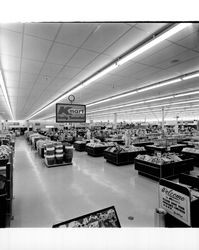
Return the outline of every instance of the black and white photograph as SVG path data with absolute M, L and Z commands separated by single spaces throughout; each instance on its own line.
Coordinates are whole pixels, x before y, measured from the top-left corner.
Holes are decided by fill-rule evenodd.
M 18 233 L 24 232 L 23 238 L 29 239 L 29 229 L 32 237 L 44 240 L 44 236 L 56 241 L 54 250 L 66 245 L 58 240 L 67 237 L 80 234 L 85 242 L 94 234 L 97 239 L 105 237 L 113 243 L 102 240 L 102 247 L 94 242 L 93 249 L 115 249 L 116 240 L 120 250 L 124 240 L 127 245 L 123 249 L 146 249 L 146 245 L 141 247 L 143 235 L 151 240 L 150 235 L 157 236 L 159 245 L 163 250 L 163 242 L 174 232 L 177 237 L 186 239 L 190 233 L 197 236 L 199 225 L 199 38 L 199 18 L 195 17 L 197 7 L 192 3 L 193 14 L 187 9 L 188 17 L 180 16 L 180 5 L 175 17 L 174 7 L 178 6 L 175 0 L 172 7 L 170 1 L 154 5 L 161 9 L 153 15 L 154 8 L 148 2 L 141 7 L 145 10 L 144 15 L 126 1 L 116 16 L 117 3 L 89 1 L 91 9 L 86 8 L 86 2 L 77 3 L 74 9 L 58 0 L 59 11 L 49 9 L 54 6 L 51 2 L 41 3 L 42 8 L 31 3 L 23 15 L 19 15 L 16 2 L 9 6 L 10 12 L 1 13 L 4 18 L 0 19 L 0 237 L 9 244 L 4 248 L 11 250 Z M 199 247 L 194 239 L 192 247 L 194 250 Z M 57 16 L 51 17 L 52 11 Z M 33 13 L 28 12 L 32 7 Z M 173 249 L 169 244 L 168 249 Z M 39 244 L 36 239 L 34 243 Z

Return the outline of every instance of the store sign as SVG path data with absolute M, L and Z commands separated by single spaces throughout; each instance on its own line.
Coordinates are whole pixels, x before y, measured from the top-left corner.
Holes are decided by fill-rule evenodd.
M 190 213 L 190 197 L 184 194 L 170 188 L 160 185 L 159 187 L 159 191 L 160 207 L 166 210 L 169 214 L 173 216 L 179 220 L 190 226 L 191 226 Z
M 79 122 L 77 123 L 86 122 L 86 107 L 85 105 L 75 104 L 71 104 L 57 103 L 56 106 L 56 122 L 74 123 Z
M 117 213 L 114 206 L 113 206 L 100 210 L 78 217 L 53 225 L 53 228 L 68 227 L 76 228 L 80 227 L 93 228 L 101 228 L 110 227 L 108 228 L 117 227 L 121 227 Z

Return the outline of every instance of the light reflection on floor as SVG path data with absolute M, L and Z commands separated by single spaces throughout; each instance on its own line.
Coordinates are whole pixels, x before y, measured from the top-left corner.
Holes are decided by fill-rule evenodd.
M 50 227 L 55 223 L 76 217 L 97 210 L 114 205 L 116 209 L 122 227 L 154 227 L 154 213 L 155 209 L 158 205 L 158 183 L 145 177 L 139 176 L 132 165 L 117 167 L 105 162 L 103 157 L 94 158 L 89 156 L 84 152 L 78 152 L 74 151 L 73 165 L 53 168 L 47 168 L 39 156 L 36 151 L 32 150 L 30 146 L 23 137 L 17 138 L 16 147 L 14 178 L 14 191 L 15 199 L 13 205 L 14 220 L 12 222 L 12 227 Z M 129 220 L 128 216 L 133 216 L 135 220 Z

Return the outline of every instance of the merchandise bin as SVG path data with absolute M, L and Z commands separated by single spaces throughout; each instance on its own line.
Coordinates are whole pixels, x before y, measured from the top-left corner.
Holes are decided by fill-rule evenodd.
M 65 146 L 64 149 L 64 161 L 67 163 L 72 163 L 73 153 L 73 147 L 71 146 Z
M 86 151 L 88 155 L 95 157 L 102 156 L 104 155 L 104 150 L 108 148 L 108 146 L 98 147 L 91 147 L 86 145 L 85 150 Z
M 182 161 L 176 162 L 171 163 L 167 164 L 160 165 L 145 161 L 139 159 L 135 159 L 135 169 L 138 170 L 138 174 L 146 176 L 156 180 L 158 180 L 162 178 L 167 178 L 169 179 L 176 178 L 178 177 L 180 173 L 189 173 L 192 169 L 193 171 L 193 165 L 194 159 L 192 158 L 188 158 L 190 159 L 183 159 Z
M 193 162 L 194 166 L 199 167 L 199 154 L 198 153 L 190 152 L 181 152 L 187 157 L 189 157 L 194 159 L 194 164 Z
M 137 147 L 141 147 L 144 146 L 144 147 L 148 145 L 152 145 L 155 143 L 153 142 L 138 142 L 136 143 L 132 143 L 133 145 Z
M 86 145 L 87 142 L 83 143 L 79 144 L 81 143 L 74 142 L 74 144 L 73 145 L 76 151 L 83 152 L 85 151 Z
M 161 151 L 159 152 L 164 153 L 168 151 L 168 148 L 165 146 L 159 146 L 151 145 L 147 145 L 145 146 L 146 150 L 150 153 L 153 153 L 155 151 Z M 169 151 L 171 152 L 180 153 L 185 146 L 186 148 L 186 144 L 180 144 L 176 145 L 173 145 L 169 146 L 170 150 Z
M 129 152 L 116 153 L 112 152 L 104 151 L 104 157 L 106 160 L 108 162 L 118 166 L 130 164 L 134 163 L 134 160 L 137 155 L 140 154 L 146 153 L 145 151 Z

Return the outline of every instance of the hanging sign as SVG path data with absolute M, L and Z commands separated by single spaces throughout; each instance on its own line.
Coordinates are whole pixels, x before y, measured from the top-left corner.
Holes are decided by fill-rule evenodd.
M 160 179 L 159 191 L 159 195 L 160 207 L 167 211 L 167 213 L 168 213 L 179 220 L 188 225 L 191 226 L 190 209 L 190 194 L 188 188 L 178 185 L 180 184 L 173 183 L 162 179 L 161 181 Z M 170 182 L 171 184 L 171 186 L 170 187 Z M 181 188 L 182 192 L 180 190 Z
M 86 106 L 84 105 L 77 104 L 73 104 L 57 103 L 56 106 L 56 122 L 73 123 L 77 123 L 86 122 Z

